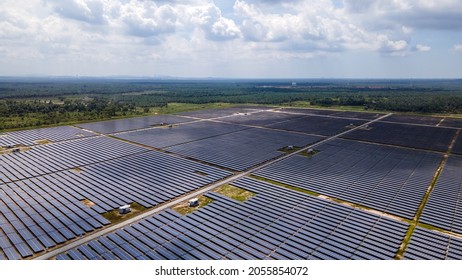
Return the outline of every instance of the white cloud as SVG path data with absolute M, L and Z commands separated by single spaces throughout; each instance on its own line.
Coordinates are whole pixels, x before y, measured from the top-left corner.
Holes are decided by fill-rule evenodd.
M 462 1 L 454 0 L 359 0 L 344 0 L 345 10 L 347 13 L 352 15 L 351 20 L 361 21 L 366 24 L 365 26 L 372 29 L 391 28 L 395 29 L 400 26 L 406 26 L 414 28 L 424 28 L 438 30 L 447 29 L 451 30 L 458 29 L 462 29 L 462 22 L 460 19 L 462 16 Z
M 431 47 L 429 46 L 419 44 L 415 46 L 415 50 L 421 52 L 427 52 L 431 50 Z
M 336 7 L 330 0 L 306 1 L 270 1 L 273 5 L 264 5 L 269 1 L 255 1 L 249 2 L 242 0 L 236 0 L 234 7 L 236 15 L 242 19 L 240 27 L 244 38 L 250 41 L 264 43 L 272 42 L 276 44 L 283 42 L 281 51 L 295 51 L 299 54 L 303 54 L 303 47 L 306 54 L 311 54 L 342 51 L 343 50 L 364 50 L 377 51 L 389 54 L 395 53 L 406 54 L 409 47 L 409 39 L 412 29 L 404 26 L 397 31 L 392 33 L 387 30 L 370 30 L 362 25 L 362 21 L 352 21 L 351 16 L 346 9 Z
M 196 25 L 201 28 L 205 32 L 207 39 L 214 40 L 225 40 L 234 39 L 240 37 L 241 31 L 233 20 L 223 16 L 221 11 L 216 5 L 212 4 L 202 6 L 189 8 L 190 19 L 188 23 L 186 23 L 187 25 L 191 24 Z
M 224 6 L 224 1 L 202 0 L 143 0 L 31 0 L 27 1 L 3 0 L 0 6 L 0 36 L 2 51 L 1 62 L 9 60 L 13 63 L 19 59 L 47 63 L 72 61 L 76 64 L 107 63 L 151 63 L 165 67 L 182 67 L 192 61 L 208 70 L 231 61 L 280 61 L 299 58 L 306 59 L 341 56 L 345 53 L 356 52 L 377 53 L 380 57 L 412 55 L 417 52 L 437 52 L 429 46 L 415 43 L 415 34 L 423 30 L 462 29 L 462 1 L 437 0 L 355 0 L 334 1 L 328 0 L 236 0 Z M 453 50 L 462 51 L 460 45 L 456 45 Z
M 121 20 L 127 30 L 128 34 L 139 37 L 148 37 L 166 33 L 173 33 L 177 25 L 177 20 L 178 14 L 176 10 L 169 5 L 164 5 L 158 6 L 153 2 L 130 1 L 126 4 L 121 6 L 119 12 L 120 17 L 112 19 L 115 21 Z
M 462 52 L 462 44 L 457 44 L 453 46 L 453 48 L 455 51 L 459 51 Z
M 52 6 L 54 11 L 64 17 L 93 24 L 102 24 L 106 23 L 104 7 L 105 4 L 104 1 L 98 0 L 46 0 L 46 2 Z
M 182 37 L 187 40 L 192 40 L 194 36 L 204 36 L 204 39 L 215 41 L 234 40 L 237 48 L 252 46 L 257 50 L 265 49 L 273 51 L 303 53 L 336 52 L 344 50 L 365 50 L 389 53 L 394 52 L 403 52 L 409 45 L 414 28 L 403 25 L 393 31 L 388 28 L 370 27 L 366 16 L 357 16 L 358 10 L 382 19 L 394 13 L 390 9 L 405 11 L 410 9 L 410 1 L 344 1 L 344 7 L 335 6 L 331 0 L 298 1 L 236 0 L 234 4 L 234 15 L 224 16 L 220 8 L 210 0 L 170 1 L 147 1 L 129 0 L 125 1 L 109 0 L 45 0 L 48 6 L 58 16 L 63 27 L 72 28 L 80 36 L 88 34 L 105 37 L 112 40 L 111 44 L 124 43 L 130 40 L 126 35 L 144 39 L 140 42 L 148 45 L 164 43 L 166 36 Z M 22 33 L 17 30 L 21 24 L 2 21 L 1 30 L 15 36 Z M 421 7 L 434 7 L 434 1 L 419 2 Z M 57 38 L 61 35 L 57 33 L 46 35 Z M 36 18 L 37 22 L 54 15 L 49 15 L 44 18 Z M 423 45 L 418 50 L 422 51 L 426 49 Z M 449 5 L 451 1 L 446 1 L 445 5 Z M 78 28 L 79 23 L 85 24 Z M 27 18 L 26 22 L 33 21 Z M 202 31 L 202 35 L 196 31 Z
M 387 37 L 383 35 L 379 35 L 377 39 L 377 44 L 378 44 L 377 48 L 381 53 L 392 56 L 404 56 L 409 54 L 408 49 L 408 43 L 404 40 L 396 40 L 396 41 L 388 39 Z

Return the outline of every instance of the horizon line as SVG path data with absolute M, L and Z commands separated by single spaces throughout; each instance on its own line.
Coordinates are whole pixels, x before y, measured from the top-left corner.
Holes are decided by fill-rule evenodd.
M 365 77 L 361 78 L 355 77 L 251 77 L 247 78 L 243 77 L 186 77 L 180 76 L 158 75 L 36 75 L 30 74 L 32 75 L 0 75 L 0 79 L 37 79 L 41 78 L 50 79 L 73 79 L 77 80 L 82 79 L 108 79 L 125 80 L 129 79 L 150 80 L 295 80 L 293 81 L 300 80 L 417 80 L 462 80 L 462 77 L 458 78 L 453 78 L 449 77 L 443 78 L 403 77 L 372 77 L 367 78 Z

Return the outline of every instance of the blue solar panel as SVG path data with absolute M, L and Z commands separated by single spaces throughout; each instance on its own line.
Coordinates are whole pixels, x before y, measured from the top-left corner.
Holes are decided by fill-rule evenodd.
M 76 249 L 72 249 L 68 251 L 67 250 L 67 254 L 71 259 L 76 260 L 86 260 L 87 258 L 83 255 Z
M 127 243 L 123 243 L 125 244 L 121 244 L 120 247 L 122 249 L 127 253 L 134 257 L 135 259 L 139 256 L 144 254 L 131 245 Z
M 402 216 L 409 219 L 413 217 L 426 191 L 441 160 L 442 156 L 434 153 L 375 145 L 343 140 L 335 140 L 317 147 L 320 152 L 311 157 L 298 156 L 274 164 L 255 173 L 257 175 L 293 186 L 349 201 L 353 198 L 363 197 L 356 202 L 358 203 L 379 210 Z M 404 193 L 409 189 L 413 189 L 414 193 Z M 417 186 L 411 186 L 415 181 Z M 400 180 L 396 181 L 398 175 Z
M 106 260 L 117 260 L 120 258 L 118 258 L 113 254 L 111 252 L 107 252 L 103 254 L 102 253 L 101 257 Z
M 16 249 L 20 254 L 22 258 L 26 258 L 32 256 L 33 252 L 30 249 L 26 243 L 16 243 L 14 245 Z
M 26 240 L 27 243 L 34 253 L 42 252 L 44 249 L 44 248 L 37 239 L 34 238 Z
M 132 260 L 135 259 L 131 256 L 121 248 L 117 247 L 111 250 L 112 253 L 118 258 L 122 260 Z
M 91 249 L 88 245 L 82 245 L 78 247 L 78 249 L 86 258 L 91 260 L 98 259 L 99 257 L 96 252 Z
M 69 256 L 68 256 L 65 254 L 61 254 L 57 256 L 56 259 L 57 260 L 70 260 Z
M 45 235 L 41 235 L 37 236 L 37 237 L 43 245 L 47 248 L 49 248 L 55 246 L 56 244 L 52 239 Z
M 155 250 L 158 254 L 162 255 L 163 258 L 170 260 L 175 260 L 179 259 L 179 256 L 174 255 L 174 254 L 162 247 L 157 247 Z

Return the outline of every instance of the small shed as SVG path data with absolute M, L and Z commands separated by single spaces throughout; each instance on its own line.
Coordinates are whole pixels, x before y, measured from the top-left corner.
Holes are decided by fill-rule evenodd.
M 131 206 L 129 205 L 125 205 L 120 207 L 119 208 L 119 214 L 123 215 L 124 214 L 130 213 L 131 211 Z
M 198 198 L 194 198 L 188 201 L 189 208 L 190 207 L 195 207 L 199 206 L 199 200 Z

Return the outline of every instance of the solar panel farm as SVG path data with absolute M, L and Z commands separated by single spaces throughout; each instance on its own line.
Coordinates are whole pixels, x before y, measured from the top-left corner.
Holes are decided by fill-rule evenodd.
M 0 133 L 0 260 L 39 259 L 68 260 L 182 260 L 209 259 L 228 260 L 243 259 L 250 260 L 441 259 L 462 259 L 462 122 L 452 118 L 361 112 L 257 106 L 241 106 L 231 108 L 217 109 L 17 131 Z

